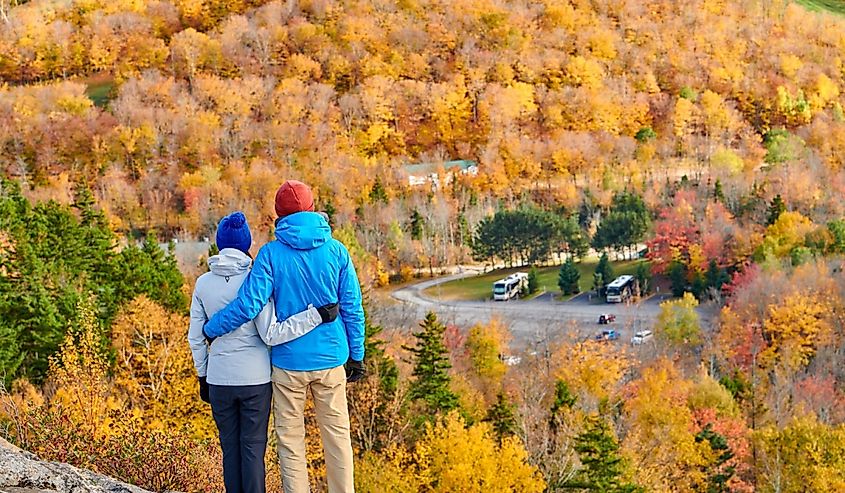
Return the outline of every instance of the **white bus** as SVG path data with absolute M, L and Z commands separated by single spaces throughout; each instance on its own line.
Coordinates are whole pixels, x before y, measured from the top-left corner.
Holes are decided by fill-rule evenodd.
M 621 275 L 606 287 L 606 299 L 607 303 L 618 303 L 626 301 L 633 295 L 635 279 L 632 275 Z
M 527 288 L 528 282 L 528 275 L 522 272 L 518 272 L 496 282 L 493 285 L 493 299 L 499 301 L 504 301 L 518 297 L 524 288 Z

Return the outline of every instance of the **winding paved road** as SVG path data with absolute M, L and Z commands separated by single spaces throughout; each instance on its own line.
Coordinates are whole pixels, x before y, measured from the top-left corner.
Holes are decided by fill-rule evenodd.
M 442 283 L 478 274 L 473 271 L 425 281 L 398 289 L 392 293 L 392 297 L 400 302 L 407 315 L 421 320 L 427 311 L 434 311 L 443 321 L 461 326 L 470 326 L 477 323 L 484 323 L 496 317 L 508 325 L 516 342 L 527 344 L 548 339 L 553 333 L 575 329 L 584 337 L 599 330 L 597 319 L 601 313 L 613 313 L 617 317 L 614 328 L 622 332 L 624 340 L 629 340 L 634 331 L 646 328 L 650 328 L 660 311 L 659 304 L 667 295 L 653 296 L 637 304 L 609 304 L 591 302 L 586 293 L 568 301 L 555 301 L 550 293 L 528 301 L 514 300 L 505 302 L 483 301 L 445 301 L 432 298 L 423 292 Z

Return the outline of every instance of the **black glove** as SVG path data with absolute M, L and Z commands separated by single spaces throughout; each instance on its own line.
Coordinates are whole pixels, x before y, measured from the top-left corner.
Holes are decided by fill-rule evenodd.
M 202 332 L 204 337 L 206 341 L 209 346 L 213 343 L 216 338 L 217 337 L 211 337 L 206 333 L 205 328 L 204 326 Z
M 199 389 L 200 397 L 203 402 L 210 403 L 210 397 L 209 392 L 210 388 L 206 377 L 198 377 L 199 383 Z
M 356 361 L 350 358 L 349 358 L 345 366 L 347 382 L 356 382 L 366 377 L 366 370 L 363 361 Z
M 334 321 L 337 317 L 339 313 L 339 307 L 338 303 L 331 303 L 317 308 L 322 320 L 322 323 L 328 323 Z

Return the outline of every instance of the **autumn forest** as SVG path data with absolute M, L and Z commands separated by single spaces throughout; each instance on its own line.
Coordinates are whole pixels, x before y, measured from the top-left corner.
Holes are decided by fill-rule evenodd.
M 356 263 L 366 297 L 368 378 L 349 387 L 357 492 L 845 492 L 845 24 L 842 1 L 758 0 L 0 0 L 0 436 L 42 457 L 91 469 L 155 491 L 222 491 L 219 448 L 209 408 L 198 399 L 196 377 L 185 338 L 190 293 L 208 254 L 176 259 L 174 245 L 212 239 L 220 217 L 243 210 L 255 232 L 254 249 L 272 238 L 274 192 L 286 178 L 306 182 Z M 485 270 L 507 267 L 561 271 L 549 299 L 592 290 L 601 296 L 610 274 L 579 282 L 580 269 L 600 258 L 597 275 L 611 262 L 638 278 L 638 298 L 666 295 L 649 327 L 655 338 L 646 345 L 598 342 L 563 313 L 541 350 L 531 350 L 510 323 L 495 318 L 466 325 L 448 323 L 436 310 L 409 323 L 383 314 L 397 305 L 392 290 L 468 265 Z M 307 419 L 312 490 L 325 493 L 325 461 L 311 407 Z M 268 452 L 268 491 L 281 491 L 277 457 Z

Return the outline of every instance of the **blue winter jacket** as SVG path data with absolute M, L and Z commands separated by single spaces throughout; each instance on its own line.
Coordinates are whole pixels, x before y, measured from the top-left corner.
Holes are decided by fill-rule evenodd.
M 364 317 L 361 293 L 357 275 L 347 250 L 340 242 L 332 238 L 330 226 L 321 215 L 311 212 L 301 212 L 284 217 L 276 223 L 275 240 L 261 247 L 250 272 L 240 289 L 237 298 L 213 316 L 205 326 L 205 333 L 211 337 L 217 337 L 234 330 L 257 315 L 272 296 L 275 301 L 276 317 L 281 320 L 306 309 L 310 303 L 316 306 L 339 302 L 339 317 L 331 323 L 321 324 L 305 335 L 294 340 L 271 348 L 272 366 L 293 371 L 313 371 L 333 368 L 345 363 L 349 357 L 360 362 L 364 357 Z

